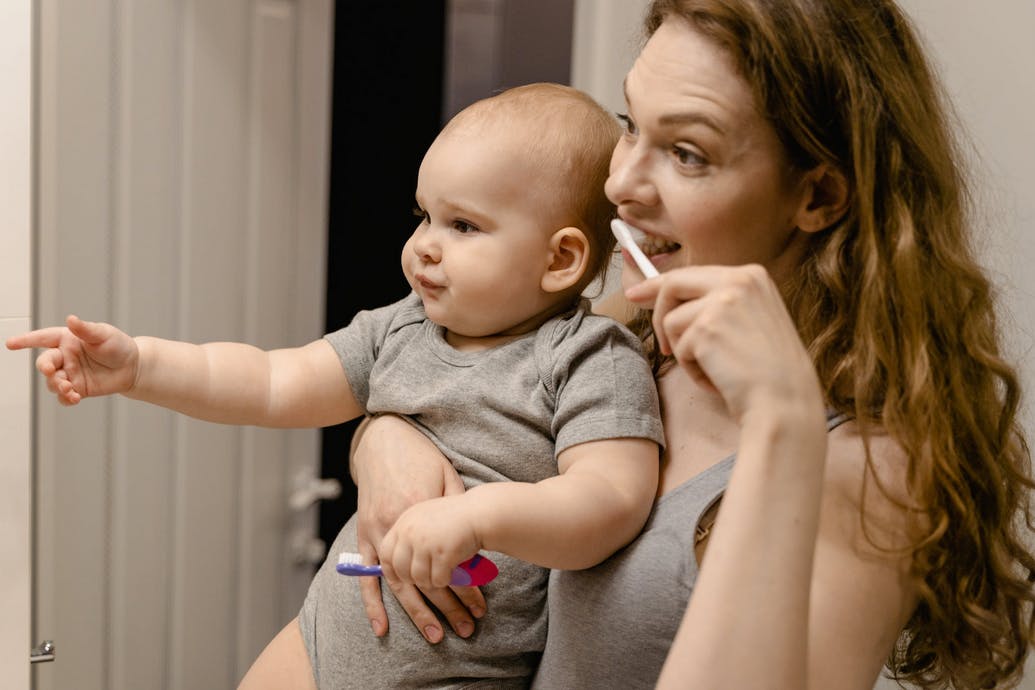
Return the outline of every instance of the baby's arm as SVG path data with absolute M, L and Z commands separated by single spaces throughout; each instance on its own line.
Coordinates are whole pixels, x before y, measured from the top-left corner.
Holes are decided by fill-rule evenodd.
M 8 349 L 44 348 L 35 365 L 62 404 L 75 405 L 83 398 L 119 393 L 207 421 L 277 427 L 303 427 L 331 425 L 357 416 L 362 412 L 350 389 L 337 355 L 323 339 L 299 348 L 266 351 L 241 343 L 211 343 L 200 345 L 148 337 L 133 338 L 110 324 L 87 322 L 70 315 L 66 327 L 47 328 L 12 337 L 7 342 Z
M 659 465 L 659 445 L 647 439 L 625 438 L 582 443 L 565 450 L 558 457 L 560 475 L 533 484 L 517 482 L 492 482 L 472 488 L 463 495 L 437 498 L 419 503 L 406 510 L 385 537 L 381 551 L 382 564 L 388 576 L 423 587 L 447 585 L 453 567 L 483 549 L 502 552 L 545 567 L 577 570 L 595 565 L 632 540 L 644 525 L 656 494 Z

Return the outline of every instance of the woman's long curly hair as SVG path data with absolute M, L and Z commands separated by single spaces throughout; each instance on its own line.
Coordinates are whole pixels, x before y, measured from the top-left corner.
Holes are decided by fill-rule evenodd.
M 834 164 L 848 176 L 853 194 L 847 215 L 837 224 L 816 236 L 793 284 L 783 286 L 788 308 L 813 359 L 830 406 L 855 416 L 863 429 L 878 425 L 899 443 L 908 457 L 909 510 L 917 516 L 911 565 L 921 600 L 886 665 L 894 678 L 928 688 L 978 688 L 1012 686 L 1018 682 L 1035 633 L 1033 571 L 1030 454 L 1017 418 L 1020 394 L 1017 373 L 1001 356 L 993 292 L 968 242 L 970 199 L 950 109 L 909 20 L 891 0 L 655 0 L 648 9 L 645 26 L 648 37 L 669 17 L 680 17 L 730 52 L 797 169 L 806 170 L 820 163 Z M 646 318 L 638 320 L 647 348 L 657 357 Z M 875 476 L 867 445 L 867 481 Z

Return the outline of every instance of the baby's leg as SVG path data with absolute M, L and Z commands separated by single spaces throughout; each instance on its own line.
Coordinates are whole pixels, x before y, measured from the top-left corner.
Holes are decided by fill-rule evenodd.
M 305 648 L 297 617 L 288 623 L 269 643 L 247 672 L 239 685 L 237 690 L 317 690 L 309 657 Z

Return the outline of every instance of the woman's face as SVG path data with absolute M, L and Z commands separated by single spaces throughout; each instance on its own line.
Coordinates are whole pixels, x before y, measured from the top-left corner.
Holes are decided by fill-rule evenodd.
M 627 76 L 624 87 L 629 110 L 625 133 L 614 151 L 606 191 L 624 220 L 648 233 L 644 248 L 660 271 L 687 265 L 760 263 L 778 279 L 799 263 L 804 246 L 804 234 L 795 228 L 795 218 L 804 200 L 802 175 L 793 173 L 774 129 L 758 111 L 752 91 L 735 68 L 732 57 L 681 19 L 669 18 L 649 40 Z M 623 266 L 623 284 L 627 286 L 644 279 L 628 256 Z

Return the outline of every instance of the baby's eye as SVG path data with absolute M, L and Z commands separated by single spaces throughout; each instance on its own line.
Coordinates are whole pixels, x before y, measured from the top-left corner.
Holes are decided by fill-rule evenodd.
M 637 135 L 637 129 L 635 124 L 629 115 L 622 113 L 616 113 L 617 118 L 621 124 L 623 130 L 626 135 L 633 136 Z
M 453 228 L 462 234 L 466 234 L 479 231 L 478 227 L 466 221 L 457 219 L 452 223 Z
M 427 223 L 431 220 L 427 212 L 419 207 L 415 206 L 412 210 L 414 216 L 421 219 L 422 223 Z

